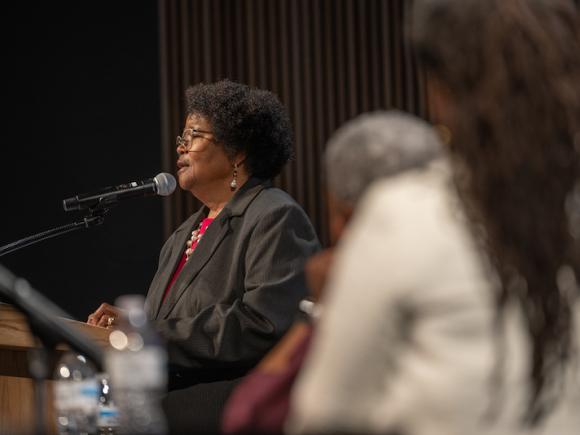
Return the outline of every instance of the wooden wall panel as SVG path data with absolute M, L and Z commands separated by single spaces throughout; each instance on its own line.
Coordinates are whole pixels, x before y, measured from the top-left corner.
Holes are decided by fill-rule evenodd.
M 161 68 L 163 164 L 165 171 L 175 173 L 175 153 L 174 138 L 181 130 L 185 114 L 183 91 L 191 84 L 227 78 L 274 91 L 288 108 L 294 127 L 296 157 L 275 181 L 277 185 L 289 192 L 306 209 L 325 245 L 328 239 L 326 223 L 327 216 L 321 160 L 325 142 L 339 125 L 361 113 L 379 109 L 398 108 L 423 116 L 425 109 L 421 78 L 404 35 L 404 23 L 409 5 L 409 0 L 159 0 Z M 166 237 L 200 205 L 188 193 L 179 192 L 177 200 L 166 203 L 164 212 Z

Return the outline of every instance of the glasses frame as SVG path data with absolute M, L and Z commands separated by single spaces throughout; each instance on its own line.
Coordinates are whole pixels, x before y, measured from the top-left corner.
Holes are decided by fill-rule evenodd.
M 182 134 L 176 137 L 176 146 L 184 148 L 186 152 L 191 152 L 191 148 L 193 143 L 193 140 L 197 138 L 202 138 L 215 143 L 215 140 L 216 139 L 204 136 L 204 134 L 213 134 L 213 132 L 209 131 L 191 128 L 189 128 L 184 130 Z M 188 131 L 191 138 L 190 140 L 185 140 L 184 135 L 185 137 Z

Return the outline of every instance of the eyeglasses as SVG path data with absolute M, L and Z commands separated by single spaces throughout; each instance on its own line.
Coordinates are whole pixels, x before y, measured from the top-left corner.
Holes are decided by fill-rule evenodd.
M 176 136 L 176 143 L 177 147 L 183 147 L 187 153 L 191 151 L 191 150 L 194 139 L 201 138 L 214 142 L 214 138 L 210 138 L 203 135 L 206 134 L 214 134 L 209 131 L 200 130 L 196 129 L 185 129 L 181 136 Z

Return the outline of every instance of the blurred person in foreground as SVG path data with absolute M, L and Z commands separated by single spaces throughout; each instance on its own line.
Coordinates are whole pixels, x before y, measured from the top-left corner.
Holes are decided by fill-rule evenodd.
M 578 282 L 580 275 L 580 20 L 572 2 L 556 0 L 416 0 L 410 34 L 418 55 L 428 72 L 429 96 L 438 122 L 444 123 L 452 134 L 449 150 L 452 173 L 434 170 L 405 172 L 379 184 L 366 196 L 339 250 L 326 291 L 325 310 L 292 396 L 289 433 L 392 433 L 408 435 L 546 434 L 569 435 L 580 433 L 580 310 Z
M 310 221 L 300 206 L 286 193 L 272 186 L 272 181 L 292 155 L 292 130 L 286 110 L 273 93 L 226 80 L 214 83 L 196 85 L 186 90 L 187 115 L 183 132 L 177 139 L 177 175 L 180 187 L 189 192 L 204 205 L 183 223 L 170 237 L 161 250 L 158 269 L 152 281 L 146 300 L 149 320 L 168 344 L 170 392 L 164 403 L 171 433 L 218 433 L 221 409 L 230 391 L 240 378 L 261 359 L 289 328 L 293 320 L 294 308 L 307 293 L 302 270 L 306 259 L 319 250 L 319 242 Z M 114 305 L 102 304 L 88 319 L 89 324 L 112 327 L 121 313 Z
M 423 168 L 442 152 L 441 144 L 433 128 L 424 121 L 412 115 L 395 110 L 362 114 L 344 124 L 332 136 L 327 143 L 324 155 L 324 166 L 326 177 L 331 242 L 334 247 L 348 227 L 348 222 L 356 211 L 359 200 L 372 183 L 410 169 Z M 307 352 L 320 304 L 312 305 L 307 302 L 325 300 L 322 292 L 332 261 L 334 248 L 331 247 L 309 259 L 306 265 L 306 276 L 311 293 L 308 301 L 301 301 L 302 310 L 293 326 L 280 342 L 234 390 L 225 407 L 222 426 L 223 432 L 228 435 L 255 434 L 281 434 L 288 411 L 290 394 L 295 377 L 299 373 L 303 359 Z

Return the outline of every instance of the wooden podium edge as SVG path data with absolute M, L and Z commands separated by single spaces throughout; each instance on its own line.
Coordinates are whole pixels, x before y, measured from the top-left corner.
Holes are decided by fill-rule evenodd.
M 11 305 L 0 303 L 0 376 L 7 376 L 30 377 L 28 371 L 27 356 L 29 349 L 41 347 L 36 338 L 32 335 L 25 315 Z M 110 347 L 108 339 L 110 330 L 100 327 L 93 326 L 71 319 L 60 318 L 79 331 L 104 350 Z M 57 350 L 60 355 L 70 348 L 64 343 L 57 346 Z
M 28 361 L 29 351 L 40 346 L 35 337 L 31 334 L 26 316 L 13 306 L 8 304 L 0 303 L 0 435 L 31 434 L 34 428 L 34 422 L 40 417 L 35 415 L 34 402 L 34 386 L 28 370 Z M 54 360 L 50 361 L 49 378 L 46 384 L 47 392 L 47 405 L 45 417 L 47 434 L 56 434 L 55 417 L 52 399 L 52 377 L 58 358 L 69 348 L 66 344 L 57 345 L 57 352 L 52 356 Z M 104 350 L 110 347 L 108 339 L 110 329 L 92 326 L 72 319 L 60 318 L 80 332 Z

